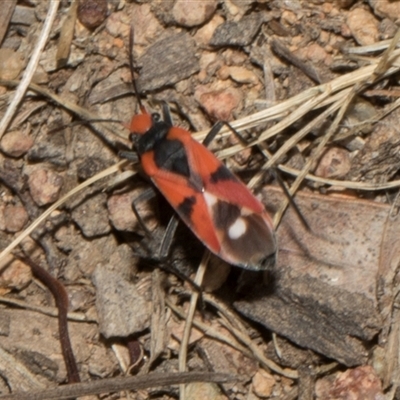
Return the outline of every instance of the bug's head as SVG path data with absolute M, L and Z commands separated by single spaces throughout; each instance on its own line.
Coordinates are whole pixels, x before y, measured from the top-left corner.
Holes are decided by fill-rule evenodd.
M 129 125 L 130 129 L 131 135 L 142 135 L 149 131 L 150 129 L 153 125 L 153 118 L 151 114 L 146 111 L 144 107 L 141 107 L 141 113 L 133 116 Z
M 141 108 L 141 113 L 133 116 L 129 125 L 131 136 L 143 135 L 147 133 L 153 126 L 159 122 L 161 117 L 159 113 L 149 113 L 143 108 Z

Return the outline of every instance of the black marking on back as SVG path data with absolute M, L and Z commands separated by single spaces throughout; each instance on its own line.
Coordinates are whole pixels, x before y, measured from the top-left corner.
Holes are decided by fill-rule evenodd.
M 190 179 L 190 170 L 188 161 L 185 149 L 182 143 L 178 140 L 170 140 L 164 139 L 159 141 L 153 146 L 155 162 L 157 166 L 161 169 L 169 171 L 183 176 Z
M 140 156 L 149 151 L 153 150 L 154 148 L 159 142 L 164 140 L 168 133 L 170 126 L 163 121 L 153 121 L 153 125 L 145 134 L 138 137 L 136 144 L 136 150 L 139 155 Z
M 218 200 L 213 206 L 212 213 L 214 219 L 214 223 L 216 228 L 222 230 L 226 230 L 237 220 L 241 213 L 240 208 L 237 206 L 225 201 Z
M 177 207 L 177 210 L 180 215 L 184 215 L 188 219 L 190 219 L 192 213 L 195 205 L 196 203 L 196 198 L 193 196 L 189 197 L 186 197 L 184 201 Z
M 223 165 L 221 165 L 215 172 L 210 175 L 210 182 L 214 184 L 220 181 L 232 180 L 237 181 L 237 178 L 230 172 L 228 168 L 227 168 Z

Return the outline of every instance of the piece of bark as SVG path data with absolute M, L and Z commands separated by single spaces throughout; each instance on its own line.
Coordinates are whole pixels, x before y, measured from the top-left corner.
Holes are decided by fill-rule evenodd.
M 0 44 L 1 44 L 7 31 L 9 23 L 14 12 L 17 2 L 17 0 L 8 0 L 10 1 L 3 2 L 2 5 L 2 11 L 0 14 Z
M 400 110 L 396 109 L 376 124 L 372 133 L 366 140 L 366 144 L 363 148 L 352 160 L 350 172 L 346 177 L 347 180 L 352 180 L 357 181 L 364 180 L 370 182 L 380 182 L 389 180 L 398 173 L 400 164 L 400 141 L 397 127 L 400 114 Z M 371 106 L 368 108 L 364 107 L 369 113 L 369 117 L 365 117 L 365 112 L 361 112 L 361 116 L 365 118 L 374 118 L 374 115 L 371 116 Z M 360 114 L 358 110 L 356 114 Z
M 302 347 L 311 349 L 348 366 L 352 366 L 364 363 L 367 357 L 367 349 L 365 345 L 377 335 L 382 325 L 382 319 L 378 310 L 377 293 L 376 289 L 380 264 L 390 262 L 382 252 L 385 248 L 385 241 L 390 240 L 385 233 L 390 224 L 392 234 L 399 236 L 400 230 L 399 224 L 394 225 L 389 218 L 390 206 L 343 196 L 326 196 L 306 194 L 297 194 L 295 200 L 311 228 L 312 232 L 308 232 L 301 223 L 293 210 L 289 208 L 277 232 L 279 249 L 274 279 L 263 286 L 256 288 L 242 300 L 234 303 L 238 310 Z M 262 193 L 272 209 L 276 209 L 284 197 L 278 189 L 269 188 Z M 392 249 L 390 257 L 397 259 L 400 255 L 400 247 Z
M 245 46 L 250 44 L 258 32 L 263 22 L 267 22 L 270 18 L 266 15 L 263 15 L 259 13 L 255 13 L 244 17 L 238 22 L 230 21 L 224 23 L 217 27 L 209 44 L 216 47 L 229 46 Z
M 137 81 L 139 91 L 151 91 L 165 86 L 174 84 L 189 77 L 200 70 L 198 58 L 196 55 L 196 44 L 193 38 L 186 33 L 181 33 L 172 35 L 158 41 L 147 49 L 147 51 L 142 55 L 138 61 L 138 65 L 142 67 Z
M 25 365 L 1 347 L 0 348 L 0 375 L 6 380 L 8 385 L 12 391 L 25 391 L 43 389 L 45 388 L 45 384 L 38 379 L 35 373 L 31 372 Z

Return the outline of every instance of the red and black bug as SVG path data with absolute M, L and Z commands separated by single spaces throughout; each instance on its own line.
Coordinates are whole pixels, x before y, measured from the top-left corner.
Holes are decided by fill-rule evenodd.
M 130 125 L 130 136 L 140 160 L 143 171 L 150 179 L 171 205 L 180 217 L 210 251 L 229 263 L 246 269 L 262 270 L 274 263 L 277 246 L 272 221 L 263 205 L 237 177 L 202 144 L 193 139 L 187 130 L 174 126 L 167 105 L 163 104 L 163 119 L 158 113 L 149 114 L 142 104 L 137 90 L 132 67 L 132 79 L 141 113 L 132 118 Z M 215 130 L 211 133 L 215 136 Z

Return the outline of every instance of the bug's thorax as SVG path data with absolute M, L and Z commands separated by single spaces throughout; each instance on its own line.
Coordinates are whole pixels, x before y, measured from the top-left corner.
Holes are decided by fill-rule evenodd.
M 189 163 L 183 143 L 174 137 L 173 132 L 174 128 L 166 122 L 160 119 L 159 113 L 150 114 L 147 113 L 134 116 L 131 123 L 131 138 L 134 144 L 135 149 L 140 158 L 145 154 L 151 152 L 156 167 L 162 170 L 171 172 L 182 176 L 186 178 L 190 178 L 190 170 Z M 147 131 L 138 131 L 146 126 L 141 122 L 146 122 Z M 149 117 L 151 117 L 150 121 L 149 125 Z

